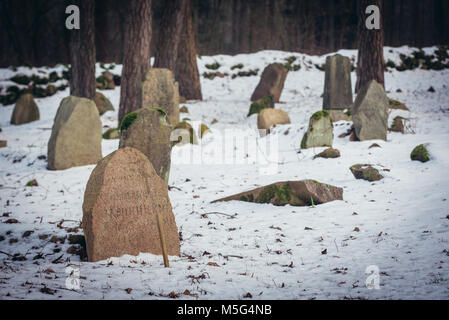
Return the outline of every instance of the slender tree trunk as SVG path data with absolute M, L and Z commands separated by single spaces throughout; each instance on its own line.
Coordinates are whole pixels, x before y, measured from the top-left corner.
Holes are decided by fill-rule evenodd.
M 80 29 L 78 30 L 74 29 L 70 30 L 70 57 L 71 67 L 70 90 L 71 95 L 90 99 L 94 99 L 96 90 L 95 67 L 96 58 L 95 41 L 95 0 L 78 0 L 73 2 L 80 8 Z
M 178 49 L 185 13 L 185 0 L 168 0 L 170 1 L 165 1 L 160 24 L 157 50 L 155 50 L 155 59 L 153 67 L 158 68 L 166 68 L 174 71 L 176 66 L 176 62 L 178 54 Z
M 175 73 L 175 77 L 179 84 L 180 95 L 189 100 L 202 100 L 201 86 L 197 64 L 197 56 L 195 40 L 192 25 L 192 21 L 191 0 L 185 0 L 186 8 L 185 8 L 184 31 L 181 37 L 178 50 L 178 56 Z
M 375 80 L 384 87 L 384 69 L 383 46 L 384 38 L 382 20 L 382 0 L 362 0 L 359 2 L 358 43 L 357 83 L 355 91 L 357 92 L 371 80 Z M 373 29 L 369 31 L 366 27 L 365 22 L 367 18 L 365 11 L 369 5 L 375 5 L 379 7 L 380 11 L 380 30 Z
M 151 22 L 152 24 L 152 13 L 151 0 L 129 0 L 127 4 L 127 9 L 125 21 L 123 64 L 120 99 L 119 116 L 119 123 L 127 113 L 139 109 L 142 103 L 140 87 L 146 73 L 151 68 L 150 57 L 150 44 L 152 33 Z

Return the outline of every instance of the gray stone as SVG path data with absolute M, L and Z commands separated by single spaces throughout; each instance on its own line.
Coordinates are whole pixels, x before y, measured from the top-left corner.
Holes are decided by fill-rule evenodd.
M 102 135 L 102 125 L 98 111 L 94 101 L 84 98 L 70 96 L 62 100 L 55 117 L 51 135 L 48 144 L 48 168 L 52 170 L 62 170 L 77 166 L 96 164 L 102 157 L 101 149 Z
M 171 159 L 171 148 L 170 135 L 173 127 L 168 123 L 166 114 L 163 110 L 154 108 L 141 108 L 125 116 L 122 122 L 120 129 L 121 136 L 120 137 L 119 148 L 132 147 L 142 152 L 148 158 L 156 172 L 167 184 L 168 182 Z
M 323 99 L 323 110 L 343 110 L 351 107 L 353 101 L 352 97 L 351 74 L 351 64 L 349 59 L 338 54 L 333 56 L 328 56 L 326 59 L 325 74 L 325 83 Z
M 360 90 L 352 109 L 352 115 L 356 136 L 361 141 L 371 140 L 375 139 L 386 140 L 387 136 L 389 108 L 389 101 L 382 86 L 374 80 L 372 80 Z
M 151 68 L 145 76 L 145 80 L 142 84 L 142 108 L 155 107 L 163 109 L 166 112 L 171 125 L 174 126 L 179 122 L 179 91 L 178 84 L 175 80 L 173 73 L 169 69 L 161 68 Z
M 316 147 L 332 147 L 333 140 L 334 136 L 333 131 L 333 124 L 328 111 L 323 110 L 315 113 L 310 119 L 308 128 L 306 133 L 305 133 L 301 143 L 301 148 L 306 149 Z

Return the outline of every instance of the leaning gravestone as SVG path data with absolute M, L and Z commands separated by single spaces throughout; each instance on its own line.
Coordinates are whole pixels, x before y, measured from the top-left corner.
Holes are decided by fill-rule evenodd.
M 55 117 L 51 135 L 48 144 L 48 168 L 52 170 L 63 170 L 71 167 L 95 164 L 102 158 L 101 148 L 102 136 L 102 124 L 95 103 L 91 100 L 84 98 L 70 96 L 62 100 Z
M 168 123 L 166 115 L 163 110 L 155 108 L 142 108 L 126 115 L 123 119 L 120 128 L 120 139 L 119 148 L 131 147 L 135 148 L 144 154 L 148 158 L 156 172 L 167 184 L 168 182 L 171 159 L 171 147 L 170 136 L 172 129 L 171 125 Z
M 179 92 L 178 83 L 176 82 L 172 72 L 168 69 L 162 68 L 152 68 L 146 73 L 144 81 L 142 84 L 142 102 L 141 106 L 145 108 L 148 107 L 155 107 L 162 108 L 167 114 L 171 125 L 175 126 L 179 121 Z
M 304 180 L 302 181 L 293 181 L 279 182 L 224 198 L 213 201 L 212 203 L 218 202 L 237 201 L 241 201 L 257 203 L 270 203 L 276 206 L 284 206 L 288 204 L 292 206 L 303 206 L 316 205 L 338 200 L 343 200 L 343 189 L 332 185 L 324 184 L 314 180 Z
M 14 125 L 19 125 L 35 121 L 40 119 L 40 115 L 38 107 L 34 100 L 33 95 L 29 93 L 25 93 L 17 101 L 12 114 L 10 123 Z
M 86 241 L 88 260 L 93 262 L 106 259 L 110 257 L 119 257 L 125 254 L 134 255 L 141 253 L 162 254 L 160 238 L 157 223 L 158 214 L 162 221 L 168 254 L 180 256 L 180 243 L 177 227 L 168 195 L 167 186 L 164 182 L 156 173 L 145 155 L 133 148 L 124 148 L 116 151 L 101 160 L 92 172 L 87 184 L 84 195 L 82 223 Z
M 372 80 L 362 88 L 358 94 L 352 109 L 352 115 L 356 136 L 361 141 L 377 139 L 383 140 L 387 139 L 389 101 L 382 86 L 374 80 Z
M 269 95 L 273 96 L 274 102 L 277 103 L 280 101 L 280 97 L 283 89 L 285 80 L 287 76 L 288 70 L 282 65 L 278 63 L 273 63 L 266 67 L 263 72 L 259 83 L 251 97 L 251 101 L 256 101 L 264 97 Z
M 317 147 L 332 147 L 333 140 L 334 136 L 333 131 L 333 124 L 330 116 L 328 111 L 323 110 L 317 112 L 313 114 L 309 121 L 309 125 L 307 131 L 304 135 L 301 144 L 301 148 L 305 149 Z
M 337 54 L 337 55 L 326 57 L 325 76 L 325 81 L 323 101 L 323 110 L 343 110 L 351 108 L 353 102 L 352 99 L 351 72 L 351 64 L 349 58 Z

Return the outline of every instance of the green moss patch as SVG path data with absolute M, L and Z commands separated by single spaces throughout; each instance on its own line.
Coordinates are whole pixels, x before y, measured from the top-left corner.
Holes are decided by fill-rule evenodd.
M 419 161 L 424 163 L 429 161 L 430 159 L 429 153 L 426 147 L 422 144 L 416 147 L 415 147 L 410 156 L 412 161 Z
M 256 101 L 251 104 L 249 112 L 247 116 L 249 117 L 250 116 L 253 114 L 257 114 L 262 110 L 266 108 L 272 107 L 274 104 L 274 98 L 272 95 L 268 95 Z
M 122 119 L 121 124 L 119 129 L 121 133 L 129 128 L 136 119 L 137 119 L 138 115 L 136 112 L 130 112 Z

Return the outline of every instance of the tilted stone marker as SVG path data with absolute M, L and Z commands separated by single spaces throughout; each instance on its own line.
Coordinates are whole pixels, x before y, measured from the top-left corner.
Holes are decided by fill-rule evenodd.
M 19 125 L 35 121 L 40 119 L 40 115 L 38 107 L 34 100 L 33 95 L 29 93 L 25 93 L 20 97 L 16 103 L 12 114 L 10 123 L 14 125 Z
M 101 160 L 92 172 L 87 184 L 84 195 L 82 223 L 86 241 L 88 260 L 93 262 L 113 257 L 119 257 L 125 254 L 134 255 L 141 253 L 162 254 L 160 238 L 157 223 L 157 214 L 161 217 L 165 234 L 166 246 L 169 255 L 180 256 L 180 243 L 178 231 L 169 198 L 166 184 L 156 173 L 146 156 L 136 149 L 127 147 L 116 151 Z
M 156 172 L 167 184 L 168 182 L 171 159 L 171 148 L 170 135 L 173 127 L 168 123 L 166 115 L 164 111 L 160 109 L 146 108 L 142 108 L 126 115 L 122 121 L 120 129 L 121 134 L 120 139 L 119 148 L 132 147 L 140 151 L 148 158 Z
M 323 110 L 343 110 L 351 108 L 353 101 L 352 97 L 351 74 L 351 64 L 349 58 L 338 54 L 333 56 L 328 56 L 326 59 L 325 74 L 325 81 L 323 101 Z
M 284 206 L 288 204 L 294 206 L 303 206 L 316 205 L 338 200 L 343 200 L 343 189 L 341 188 L 321 183 L 314 180 L 304 180 L 302 181 L 295 181 L 279 182 L 262 187 L 256 189 L 213 201 L 213 203 L 218 202 L 231 201 L 235 200 L 240 201 L 259 203 L 270 203 L 276 206 Z
M 279 103 L 280 98 L 288 72 L 288 70 L 282 65 L 278 63 L 273 63 L 266 67 L 263 72 L 259 83 L 251 97 L 251 101 L 256 101 L 266 96 L 272 95 L 275 103 Z
M 332 147 L 333 140 L 334 136 L 333 131 L 333 124 L 328 111 L 324 110 L 317 112 L 313 114 L 309 121 L 309 125 L 306 133 L 305 133 L 301 142 L 301 148 L 305 149 L 317 147 Z
M 77 166 L 96 164 L 102 157 L 101 149 L 102 135 L 102 125 L 96 105 L 92 100 L 71 96 L 62 100 L 55 117 L 51 135 L 48 144 L 48 168 L 52 170 L 62 170 Z
M 354 103 L 352 110 L 352 115 L 356 136 L 361 141 L 377 139 L 383 140 L 387 139 L 389 101 L 382 86 L 374 80 L 372 80 L 363 87 L 359 92 Z
M 275 109 L 269 108 L 267 109 L 263 109 L 258 115 L 257 126 L 258 124 L 258 129 L 270 130 L 271 127 L 278 125 L 282 125 L 289 124 L 291 123 L 290 119 L 288 115 L 285 111 L 279 109 Z
M 174 127 L 179 121 L 179 88 L 178 84 L 175 80 L 173 73 L 169 69 L 161 68 L 151 68 L 146 74 L 142 86 L 142 102 L 141 106 L 144 108 L 149 107 L 157 107 L 162 109 L 167 113 L 170 124 Z

